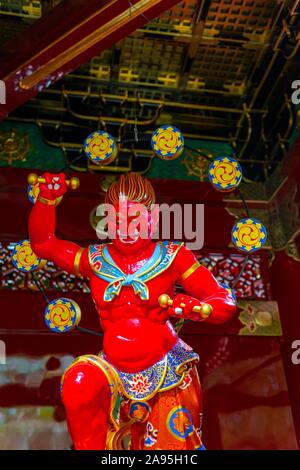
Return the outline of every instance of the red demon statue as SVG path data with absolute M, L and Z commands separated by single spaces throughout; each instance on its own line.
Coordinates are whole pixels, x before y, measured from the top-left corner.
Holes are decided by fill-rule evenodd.
M 104 333 L 103 351 L 99 356 L 91 355 L 80 356 L 65 372 L 62 381 L 62 397 L 67 415 L 68 427 L 76 449 L 81 450 L 116 449 L 125 445 L 134 450 L 204 449 L 201 439 L 202 406 L 201 399 L 201 390 L 196 367 L 198 355 L 178 337 L 168 317 L 174 317 L 218 324 L 232 317 L 235 311 L 235 302 L 227 290 L 220 286 L 211 273 L 196 260 L 192 252 L 177 242 L 155 242 L 151 240 L 153 224 L 151 208 L 155 201 L 154 191 L 149 181 L 136 174 L 122 175 L 118 182 L 114 182 L 106 193 L 106 202 L 114 206 L 118 217 L 110 223 L 116 226 L 116 236 L 111 243 L 90 245 L 87 249 L 65 240 L 57 239 L 55 235 L 55 212 L 56 200 L 66 192 L 67 186 L 64 174 L 46 174 L 39 187 L 40 193 L 30 215 L 29 230 L 32 249 L 39 257 L 53 261 L 66 271 L 89 279 L 91 291 Z M 141 237 L 136 229 L 124 233 L 120 227 L 125 218 L 133 228 L 135 221 L 140 215 L 140 210 L 134 211 L 134 206 L 140 207 L 141 203 L 145 206 L 148 230 L 148 237 Z M 174 297 L 174 285 L 178 282 L 188 295 L 179 294 Z M 120 208 L 119 201 L 122 197 L 127 199 L 127 213 Z

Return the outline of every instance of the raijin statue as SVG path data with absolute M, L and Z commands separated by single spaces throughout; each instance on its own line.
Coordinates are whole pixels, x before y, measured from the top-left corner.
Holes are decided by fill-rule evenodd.
M 125 175 L 112 184 L 106 194 L 106 202 L 114 205 L 118 216 L 116 220 L 117 237 L 107 244 L 96 244 L 85 248 L 68 241 L 57 239 L 55 235 L 55 201 L 66 192 L 67 187 L 64 175 L 45 173 L 45 183 L 39 185 L 40 193 L 30 215 L 29 228 L 32 249 L 40 257 L 52 261 L 65 270 L 89 279 L 91 291 L 104 333 L 103 351 L 99 356 L 91 355 L 81 356 L 65 371 L 62 381 L 62 398 L 66 411 L 69 430 L 76 450 L 121 448 L 125 445 L 133 450 L 204 449 L 201 439 L 201 426 L 202 414 L 201 389 L 196 368 L 198 355 L 178 337 L 168 318 L 175 317 L 218 324 L 232 317 L 235 311 L 235 303 L 227 290 L 220 286 L 211 273 L 197 262 L 192 252 L 178 242 L 155 242 L 151 240 L 153 221 L 150 209 L 155 197 L 153 189 L 149 181 L 136 174 Z M 141 238 L 136 232 L 123 234 L 119 228 L 123 219 L 129 217 L 131 228 L 140 212 L 130 216 L 119 207 L 119 200 L 126 197 L 130 208 L 142 203 L 148 210 L 147 216 L 148 238 Z M 178 281 L 188 295 L 179 294 L 174 297 L 174 286 Z

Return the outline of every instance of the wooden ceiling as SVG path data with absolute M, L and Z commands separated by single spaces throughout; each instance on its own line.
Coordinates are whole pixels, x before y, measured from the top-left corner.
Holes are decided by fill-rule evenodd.
M 162 12 L 157 16 L 153 9 L 139 14 L 137 22 L 119 37 L 113 34 L 100 48 L 101 52 L 96 55 L 97 46 L 92 49 L 92 58 L 88 61 L 88 46 L 78 59 L 62 68 L 57 76 L 48 65 L 49 76 L 43 76 L 41 72 L 27 78 L 29 90 L 36 88 L 41 93 L 28 93 L 26 104 L 16 103 L 16 108 L 8 118 L 38 123 L 47 142 L 64 149 L 71 163 L 73 158 L 82 169 L 87 165 L 82 150 L 83 138 L 97 128 L 106 129 L 121 141 L 122 158 L 112 166 L 131 169 L 129 164 L 130 154 L 134 152 L 144 159 L 136 169 L 147 168 L 150 158 L 149 136 L 154 129 L 163 123 L 172 123 L 182 130 L 186 138 L 204 141 L 227 142 L 242 164 L 247 178 L 256 181 L 264 181 L 274 172 L 289 147 L 296 124 L 296 111 L 291 103 L 292 82 L 300 76 L 299 59 L 300 27 L 300 0 L 186 0 Z M 40 31 L 39 25 L 51 18 L 62 8 L 75 4 L 76 0 L 66 1 L 55 7 L 54 2 L 28 1 L 0 1 L 0 22 L 26 23 L 21 39 Z M 135 14 L 140 2 L 124 0 L 117 3 L 128 9 L 128 20 Z M 66 28 L 68 23 L 65 17 L 61 22 Z

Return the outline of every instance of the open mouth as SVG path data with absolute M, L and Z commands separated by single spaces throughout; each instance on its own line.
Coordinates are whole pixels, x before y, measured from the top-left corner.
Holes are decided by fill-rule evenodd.
M 127 244 L 132 244 L 137 241 L 137 240 L 139 237 L 139 233 L 137 229 L 135 229 L 133 236 L 128 236 L 128 233 L 121 233 L 121 232 L 118 228 L 117 233 L 121 242 Z

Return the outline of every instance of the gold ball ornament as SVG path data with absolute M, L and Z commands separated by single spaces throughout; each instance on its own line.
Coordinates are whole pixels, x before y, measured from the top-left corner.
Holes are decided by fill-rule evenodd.
M 28 176 L 27 180 L 30 185 L 36 185 L 34 184 L 38 183 L 38 177 L 39 179 L 38 175 L 34 174 L 35 173 L 30 173 Z
M 213 310 L 211 305 L 209 304 L 204 303 L 201 307 L 200 309 L 200 313 L 202 317 L 207 318 L 211 315 Z
M 80 180 L 76 177 L 72 177 L 70 180 L 69 184 L 70 188 L 70 189 L 75 190 L 79 188 L 80 184 Z
M 158 298 L 158 302 L 161 307 L 166 308 L 169 306 L 172 306 L 173 302 L 171 298 L 167 294 L 163 294 Z

